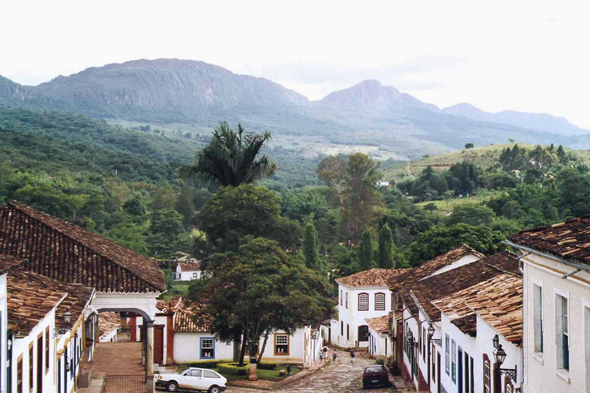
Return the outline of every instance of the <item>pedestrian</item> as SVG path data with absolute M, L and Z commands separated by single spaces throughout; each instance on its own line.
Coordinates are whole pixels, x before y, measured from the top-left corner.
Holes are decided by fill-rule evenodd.
M 337 357 L 337 353 L 336 349 L 334 349 L 333 356 L 333 362 L 336 362 Z
M 321 351 L 319 355 L 320 362 L 324 361 L 323 360 L 323 351 Z
M 355 353 L 354 350 L 351 350 L 350 357 L 351 355 L 351 364 L 354 364 L 355 357 Z
M 323 349 L 323 357 L 326 362 L 328 359 L 328 350 L 329 350 L 327 346 L 324 346 Z

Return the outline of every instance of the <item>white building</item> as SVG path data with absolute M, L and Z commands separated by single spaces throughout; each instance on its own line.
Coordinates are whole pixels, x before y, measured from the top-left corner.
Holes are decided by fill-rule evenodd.
M 431 392 L 437 392 L 441 383 L 446 391 L 487 392 L 513 393 L 521 386 L 523 378 L 522 335 L 522 279 L 519 274 L 505 273 L 448 296 L 433 303 L 442 312 L 440 326 L 442 337 L 433 336 L 433 339 L 442 338 L 441 355 L 443 361 L 431 375 L 430 386 Z M 515 371 L 498 373 L 495 366 L 494 341 L 495 335 L 507 356 L 500 369 Z M 500 385 L 498 390 L 496 384 Z
M 553 392 L 568 393 L 590 391 L 590 247 L 590 216 L 583 217 L 544 228 L 536 228 L 512 235 L 508 243 L 521 251 L 524 274 L 524 380 L 523 391 L 527 393 L 546 392 L 549 386 Z
M 369 327 L 365 319 L 387 316 L 392 309 L 391 292 L 388 287 L 388 280 L 406 270 L 404 269 L 385 269 L 375 268 L 337 279 L 339 296 L 338 301 L 338 320 L 331 320 L 329 335 L 330 342 L 344 348 L 369 348 Z
M 365 320 L 369 328 L 369 337 L 368 350 L 371 355 L 376 356 L 391 356 L 391 345 L 390 328 L 389 324 L 393 313 L 391 311 L 389 315 L 373 318 L 366 318 Z
M 445 370 L 449 369 L 450 382 L 446 382 L 444 374 L 437 378 L 437 385 L 442 378 L 442 386 L 454 386 L 450 391 L 454 391 L 459 383 L 463 384 L 462 379 L 458 377 L 459 372 L 463 375 L 464 367 L 460 367 L 463 361 L 463 351 L 457 348 L 457 342 L 450 338 L 447 343 L 447 337 L 441 326 L 441 313 L 432 303 L 445 297 L 452 296 L 458 292 L 499 275 L 506 271 L 517 271 L 517 260 L 508 254 L 500 253 L 440 273 L 432 274 L 428 277 L 404 285 L 399 289 L 398 294 L 403 306 L 401 333 L 402 341 L 399 345 L 403 347 L 401 374 L 408 380 L 412 382 L 418 391 L 430 391 L 433 386 L 432 379 L 441 365 L 440 358 L 445 360 Z M 443 338 L 442 347 L 433 347 L 428 336 L 428 332 L 430 325 L 434 331 L 434 338 Z M 443 347 L 445 352 L 441 352 Z
M 195 260 L 191 259 L 191 262 L 178 262 L 176 270 L 176 277 L 175 275 L 177 281 L 191 281 L 200 278 L 202 273 L 201 271 L 200 264 Z

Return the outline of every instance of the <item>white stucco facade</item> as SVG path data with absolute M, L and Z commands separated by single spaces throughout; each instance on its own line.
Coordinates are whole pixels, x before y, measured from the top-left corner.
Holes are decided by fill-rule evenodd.
M 348 287 L 339 283 L 338 316 L 338 320 L 331 321 L 331 342 L 341 347 L 348 348 L 360 347 L 365 348 L 369 347 L 368 325 L 365 320 L 367 318 L 373 318 L 388 315 L 391 310 L 391 291 L 386 287 Z M 368 310 L 364 310 L 359 305 L 359 295 L 368 296 Z M 380 309 L 376 308 L 376 295 L 383 297 L 383 302 L 384 306 Z M 364 337 L 359 337 L 359 326 L 366 330 L 367 335 Z
M 189 265 L 194 265 L 194 269 L 189 269 L 183 270 L 180 263 L 177 265 L 176 272 L 176 281 L 190 281 L 195 280 L 201 278 L 200 264 L 195 263 Z M 188 265 L 187 263 L 183 265 Z
M 533 253 L 523 258 L 524 266 L 524 363 L 525 370 L 524 392 L 538 393 L 547 391 L 546 387 L 551 386 L 555 392 L 569 393 L 590 391 L 590 273 L 583 270 L 566 278 L 562 278 L 577 269 L 552 258 Z M 568 307 L 569 347 L 569 370 L 562 367 L 563 348 L 558 348 L 562 343 L 559 330 L 563 319 L 559 309 L 561 298 L 567 299 Z M 542 297 L 542 329 L 538 328 L 539 324 L 535 320 L 535 307 L 539 305 L 539 297 Z M 542 332 L 542 352 L 535 345 L 535 335 Z M 542 294 L 538 296 L 540 287 Z

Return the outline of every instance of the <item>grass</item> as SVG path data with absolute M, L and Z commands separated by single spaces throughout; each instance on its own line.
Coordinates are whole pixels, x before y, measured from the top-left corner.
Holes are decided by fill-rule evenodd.
M 428 204 L 433 203 L 437 206 L 437 210 L 442 214 L 446 214 L 447 212 L 451 211 L 458 205 L 466 204 L 468 203 L 477 204 L 485 202 L 499 195 L 502 191 L 490 191 L 482 189 L 483 190 L 478 190 L 477 194 L 468 197 L 462 198 L 456 198 L 445 200 L 440 200 L 425 202 L 418 203 L 417 205 L 422 207 Z
M 184 297 L 184 296 L 188 295 L 189 288 L 191 283 L 190 281 L 188 282 L 174 282 L 174 283 L 171 288 L 160 297 L 165 301 L 167 301 L 173 297 L 176 296 L 180 295 Z
M 267 370 L 257 369 L 257 375 L 259 379 L 273 381 L 279 381 L 287 377 L 286 373 L 284 376 L 279 375 L 280 370 L 286 369 L 284 366 L 279 365 L 276 370 Z M 226 374 L 220 371 L 216 367 L 213 370 L 224 376 L 229 382 L 246 379 L 249 377 L 246 375 L 238 375 Z M 294 375 L 300 372 L 302 368 L 296 367 L 292 367 L 290 375 Z M 188 367 L 180 365 L 177 370 L 178 373 L 182 373 Z

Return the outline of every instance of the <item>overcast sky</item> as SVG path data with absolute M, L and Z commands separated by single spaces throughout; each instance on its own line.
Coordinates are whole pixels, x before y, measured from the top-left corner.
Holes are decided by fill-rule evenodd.
M 377 79 L 425 101 L 444 107 L 466 101 L 490 112 L 511 109 L 532 112 L 543 112 L 566 117 L 575 124 L 590 129 L 590 44 L 590 1 L 457 1 L 302 1 L 182 1 L 116 0 L 89 1 L 3 0 L 0 5 L 0 74 L 22 84 L 37 84 L 61 75 L 68 75 L 89 67 L 141 58 L 178 58 L 200 60 L 222 66 L 234 72 L 266 77 L 313 99 L 319 99 L 334 90 L 345 88 L 366 79 Z

